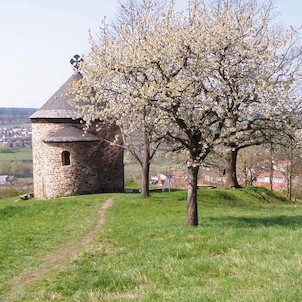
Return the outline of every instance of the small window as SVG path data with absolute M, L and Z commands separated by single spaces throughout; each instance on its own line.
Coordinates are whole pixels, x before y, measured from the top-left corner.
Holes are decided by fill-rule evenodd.
M 70 165 L 70 152 L 66 151 L 63 151 L 62 154 L 62 164 L 63 166 L 68 165 Z

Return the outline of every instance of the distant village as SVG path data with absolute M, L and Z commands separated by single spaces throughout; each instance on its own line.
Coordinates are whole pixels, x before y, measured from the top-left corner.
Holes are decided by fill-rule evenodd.
M 32 133 L 31 126 L 30 124 L 26 124 L 18 126 L 6 124 L 0 124 L 0 146 L 6 146 L 12 148 L 30 148 L 31 146 L 31 139 Z
M 0 156 L 0 189 L 6 186 L 18 186 L 18 188 L 27 190 L 32 188 L 32 161 L 28 159 L 18 158 L 17 155 L 19 150 L 25 149 L 31 149 L 32 145 L 32 129 L 29 117 L 35 110 L 31 108 L 0 108 L 0 152 L 6 160 L 1 160 Z M 12 160 L 7 160 L 11 156 Z M 12 159 L 17 158 L 19 159 Z
M 0 147 L 21 148 L 31 148 L 31 134 L 32 136 L 31 123 L 29 117 L 36 109 L 32 108 L 0 108 Z

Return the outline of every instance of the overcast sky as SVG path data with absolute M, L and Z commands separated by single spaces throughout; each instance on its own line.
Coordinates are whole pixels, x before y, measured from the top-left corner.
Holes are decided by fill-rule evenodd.
M 0 107 L 28 107 L 39 108 L 49 99 L 72 74 L 72 68 L 69 61 L 75 54 L 83 54 L 89 49 L 88 38 L 88 29 L 96 33 L 101 20 L 105 15 L 112 19 L 117 10 L 119 0 L 87 0 L 83 1 L 75 0 L 0 0 Z M 302 24 L 302 0 L 276 0 L 276 12 L 280 14 L 277 21 L 286 26 Z M 179 6 L 184 4 L 186 0 L 176 0 Z

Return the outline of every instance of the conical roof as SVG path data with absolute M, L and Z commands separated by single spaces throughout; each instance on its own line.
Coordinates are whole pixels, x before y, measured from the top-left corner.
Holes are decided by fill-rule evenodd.
M 44 138 L 43 141 L 47 143 L 53 143 L 72 142 L 86 142 L 99 141 L 98 137 L 90 133 L 86 133 L 81 129 L 77 127 L 72 125 L 69 125 L 59 130 L 53 134 Z
M 78 71 L 70 77 L 52 97 L 38 110 L 30 116 L 30 119 L 58 119 L 75 118 L 77 114 L 77 110 L 68 103 L 69 97 L 66 96 L 71 83 L 79 80 L 83 77 Z

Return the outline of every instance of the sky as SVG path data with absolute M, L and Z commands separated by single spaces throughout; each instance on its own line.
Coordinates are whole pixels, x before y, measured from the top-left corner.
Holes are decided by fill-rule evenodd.
M 75 0 L 0 0 L 0 107 L 23 107 L 40 108 L 61 86 L 74 72 L 69 62 L 75 54 L 86 54 L 89 49 L 88 30 L 90 29 L 93 34 L 97 34 L 99 25 L 105 15 L 109 19 L 114 18 L 118 8 L 118 0 L 87 0 L 83 1 Z M 277 22 L 285 26 L 293 25 L 297 26 L 302 24 L 302 0 L 275 0 Z M 177 6 L 181 7 L 187 0 L 176 0 Z

